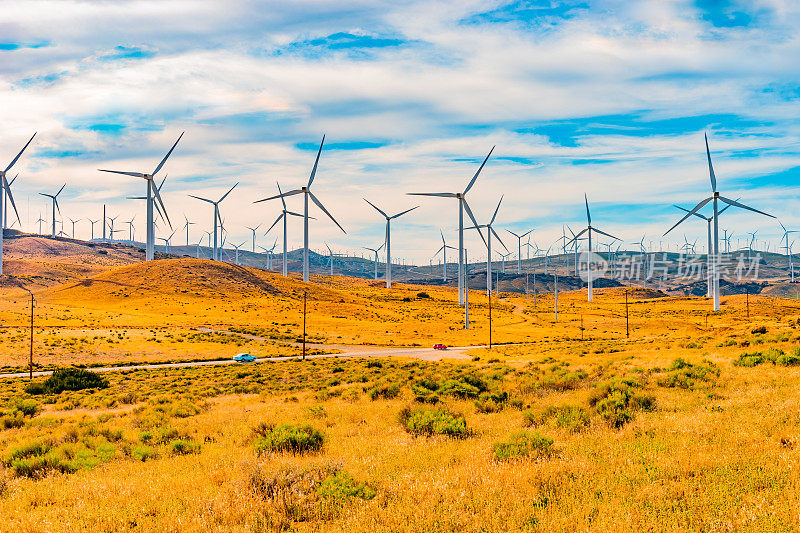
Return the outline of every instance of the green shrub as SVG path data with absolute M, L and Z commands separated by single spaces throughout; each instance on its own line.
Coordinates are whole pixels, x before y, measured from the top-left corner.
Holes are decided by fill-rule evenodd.
M 170 442 L 169 446 L 171 455 L 185 455 L 200 452 L 200 448 L 199 444 L 187 439 L 178 439 Z
M 560 367 L 556 369 L 552 369 L 542 377 L 539 386 L 544 389 L 560 391 L 572 390 L 578 388 L 583 381 L 588 377 L 588 373 L 583 370 L 570 371 L 568 368 Z
M 748 353 L 746 352 L 739 355 L 737 359 L 733 361 L 733 366 L 744 367 L 754 367 L 767 361 L 761 352 Z
M 664 387 L 673 388 L 692 389 L 699 383 L 711 383 L 720 375 L 720 369 L 711 362 L 707 360 L 703 360 L 701 364 L 695 365 L 688 362 L 678 357 L 672 364 L 668 370 L 667 375 L 662 377 L 657 380 L 658 385 Z
M 788 354 L 784 354 L 779 356 L 775 359 L 775 363 L 782 366 L 793 366 L 800 365 L 800 354 L 797 353 L 797 348 L 795 348 L 792 353 Z
M 172 409 L 171 414 L 172 416 L 180 418 L 185 418 L 199 414 L 201 411 L 201 409 L 195 405 L 187 401 L 182 401 Z
M 277 452 L 289 452 L 295 454 L 300 454 L 320 451 L 324 443 L 324 435 L 317 429 L 309 425 L 302 425 L 282 424 L 269 430 L 264 430 L 264 435 L 256 439 L 255 447 L 258 454 Z
M 589 426 L 590 420 L 589 414 L 583 407 L 576 405 L 564 405 L 560 406 L 550 406 L 543 411 L 538 413 L 527 409 L 523 414 L 526 425 L 542 425 L 551 421 L 554 422 L 557 427 L 566 429 L 573 433 L 577 433 Z
M 767 327 L 762 325 L 751 330 L 752 335 L 753 334 L 763 334 L 767 333 Z
M 596 386 L 589 398 L 589 402 L 604 421 L 613 427 L 618 429 L 632 420 L 636 410 L 654 410 L 656 401 L 654 396 L 635 392 L 640 386 L 635 380 L 617 379 Z
M 48 455 L 37 456 L 21 459 L 16 459 L 11 462 L 9 466 L 10 470 L 15 477 L 26 477 L 36 479 L 40 478 L 51 472 L 68 473 L 74 472 L 77 469 L 58 457 L 54 454 L 46 454 Z
M 12 402 L 11 406 L 14 411 L 19 411 L 23 415 L 31 418 L 37 415 L 41 411 L 41 407 L 39 405 L 35 400 L 31 399 L 16 399 Z
M 555 450 L 553 446 L 553 440 L 536 432 L 531 432 L 524 430 L 511 434 L 508 440 L 497 442 L 493 445 L 494 457 L 496 461 L 509 461 L 524 458 L 537 459 L 550 457 L 555 454 Z
M 324 479 L 317 487 L 317 494 L 322 498 L 329 501 L 337 503 L 344 503 L 354 498 L 358 498 L 366 500 L 372 500 L 376 495 L 376 491 L 364 482 L 359 483 L 349 474 L 345 472 L 337 472 Z
M 445 408 L 437 407 L 418 406 L 413 408 L 409 407 L 404 408 L 399 415 L 399 421 L 407 432 L 413 435 L 423 435 L 427 436 L 440 435 L 459 438 L 468 436 L 466 421 L 464 417 Z
M 400 393 L 400 388 L 396 385 L 377 385 L 368 391 L 368 394 L 371 400 L 386 399 L 392 399 L 397 397 Z
M 108 382 L 98 374 L 84 369 L 74 368 L 58 368 L 43 382 L 39 385 L 35 382 L 28 385 L 24 390 L 30 394 L 58 394 L 64 391 L 72 391 L 88 389 L 102 389 L 108 387 Z
M 484 413 L 493 413 L 501 411 L 509 404 L 509 395 L 506 391 L 499 393 L 494 393 L 488 392 L 480 394 L 479 398 L 474 402 L 477 412 Z
M 144 462 L 144 461 L 155 458 L 156 454 L 155 449 L 150 446 L 144 445 L 138 445 L 132 449 L 131 453 L 131 457 L 136 460 Z
M 444 381 L 438 392 L 444 395 L 449 395 L 461 399 L 468 399 L 477 398 L 481 392 L 480 388 L 473 385 L 462 379 L 452 379 Z

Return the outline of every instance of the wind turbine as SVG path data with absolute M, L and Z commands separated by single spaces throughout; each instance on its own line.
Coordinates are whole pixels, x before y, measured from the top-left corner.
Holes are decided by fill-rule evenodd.
M 191 197 L 208 203 L 214 206 L 213 217 L 213 258 L 215 260 L 221 260 L 222 255 L 218 248 L 218 220 L 221 226 L 223 224 L 219 210 L 219 205 L 232 191 L 238 184 L 238 182 L 230 189 L 216 202 L 212 200 L 193 195 L 188 195 Z
M 585 202 L 587 218 L 587 227 L 574 236 L 570 242 L 575 242 L 577 246 L 578 238 L 586 232 L 588 235 L 588 245 L 587 268 L 587 282 L 588 286 L 587 295 L 587 301 L 593 301 L 593 291 L 592 268 L 592 232 L 607 236 L 615 240 L 619 240 L 618 238 L 600 230 L 592 226 L 590 212 L 588 204 L 588 197 L 585 193 Z
M 172 147 L 157 166 L 153 172 L 149 174 L 134 172 L 119 171 L 99 169 L 100 171 L 142 178 L 146 180 L 147 184 L 147 191 L 146 198 L 147 202 L 146 211 L 147 220 L 146 251 L 146 261 L 152 260 L 154 255 L 155 233 L 155 223 L 153 215 L 154 197 L 158 202 L 171 230 L 172 226 L 158 188 L 154 186 L 154 177 L 161 169 L 175 148 L 185 132 L 182 132 Z M 112 240 L 113 238 L 113 229 L 112 231 Z
M 501 257 L 501 273 L 505 274 L 505 262 L 506 258 L 513 254 L 510 252 L 508 252 L 504 254 L 502 253 L 498 253 Z
M 451 249 L 455 250 L 457 248 L 447 245 L 442 231 L 440 228 L 440 232 L 442 239 L 442 247 L 440 247 L 434 255 L 434 257 L 440 253 L 438 252 L 442 252 L 443 256 L 443 281 L 447 282 L 447 254 L 446 250 Z
M 256 243 L 255 244 L 256 238 L 256 231 L 260 228 L 262 224 L 259 224 L 255 227 L 247 227 L 247 229 L 251 230 L 252 234 L 252 252 L 255 253 Z M 238 253 L 238 248 L 237 251 Z
M 88 219 L 91 225 L 91 239 L 93 242 L 94 238 L 94 225 L 100 221 L 98 220 L 94 220 Z
M 390 236 L 391 238 L 390 224 L 392 220 L 418 208 L 420 206 L 416 206 L 391 216 L 379 208 L 368 200 L 364 199 L 367 203 L 380 213 L 386 220 L 385 234 L 386 256 L 386 287 L 391 288 L 392 277 L 391 268 L 392 263 L 391 260 L 391 245 Z
M 5 194 L 6 187 L 0 186 L 0 199 L 2 199 L 3 205 L 2 207 L 3 221 L 2 225 L 3 229 L 9 229 L 10 227 L 8 223 L 8 201 L 10 196 L 11 187 L 14 183 L 19 175 L 20 174 L 16 174 L 14 178 L 13 178 L 8 182 L 7 187 L 9 194 Z M 21 223 L 17 212 L 17 220 Z
M 790 246 L 789 241 L 789 234 L 797 232 L 797 230 L 789 230 L 781 223 L 783 222 L 777 221 L 783 230 L 783 233 L 779 243 L 785 240 L 786 244 L 784 247 L 788 259 L 791 276 L 791 281 L 794 282 L 793 270 L 792 257 L 789 250 Z
M 407 193 L 411 195 L 441 197 L 458 199 L 459 203 L 459 268 L 458 273 L 459 305 L 464 305 L 465 268 L 464 259 L 463 217 L 465 210 L 475 226 L 479 226 L 467 202 L 466 195 L 473 186 L 493 151 L 494 145 L 463 192 L 451 193 Z M 486 240 L 479 228 L 478 233 L 486 245 Z
M 68 218 L 72 224 L 72 234 L 71 238 L 74 239 L 75 237 L 75 224 L 81 220 L 82 219 L 78 219 L 76 220 L 68 217 Z
M 495 220 L 504 196 L 501 196 L 491 220 L 487 224 L 481 225 L 476 224 L 468 229 L 475 229 L 480 232 L 480 228 L 487 228 L 487 238 L 485 241 L 487 248 L 487 293 L 491 297 L 492 291 L 492 261 L 491 257 L 492 251 L 491 245 L 492 239 L 492 235 L 494 235 L 507 252 L 508 250 L 492 226 Z
M 128 221 L 123 222 L 129 225 L 129 242 L 133 243 L 134 239 L 134 225 L 133 223 L 135 219 L 135 215 Z
M 385 241 L 382 245 L 377 248 L 372 248 L 366 247 L 364 248 L 371 251 L 375 253 L 374 266 L 375 270 L 374 275 L 374 279 L 377 280 L 378 278 L 378 271 L 379 259 L 378 254 L 381 249 L 385 246 Z
M 52 195 L 44 193 L 39 193 L 40 195 L 51 198 L 52 202 L 52 237 L 55 238 L 56 234 L 56 209 L 60 215 L 60 208 L 57 201 L 57 198 L 63 190 L 67 184 L 64 184 L 55 195 Z
M 189 221 L 185 214 L 184 213 L 185 223 L 184 227 L 186 231 L 186 246 L 189 246 L 189 230 L 191 225 L 195 225 L 197 223 L 191 222 Z
M 284 277 L 288 276 L 288 270 L 287 229 L 287 215 L 297 216 L 303 218 L 303 215 L 294 212 L 288 211 L 284 197 L 279 184 L 280 183 L 276 183 L 283 208 L 281 214 L 264 234 L 266 236 L 279 221 L 283 220 L 283 252 L 282 256 L 283 268 L 283 275 Z M 310 219 L 314 219 L 314 217 L 309 217 Z
M 235 263 L 238 267 L 239 263 L 239 248 L 243 246 L 246 242 L 246 241 L 237 245 L 237 244 L 230 243 L 235 249 Z
M 160 240 L 164 241 L 165 249 L 165 253 L 170 253 L 170 248 L 171 240 L 176 232 L 178 230 L 173 230 L 172 234 L 170 234 L 170 236 L 166 238 L 157 238 Z
M 278 198 L 282 199 L 286 197 L 298 194 L 304 194 L 304 237 L 303 260 L 303 282 L 309 282 L 309 237 L 308 222 L 309 218 L 308 205 L 309 197 L 346 235 L 346 231 L 342 227 L 332 216 L 323 205 L 310 190 L 312 184 L 316 174 L 321 153 L 324 144 L 325 136 L 323 136 L 307 185 L 303 187 L 254 202 L 257 203 Z M 286 254 L 284 251 L 284 276 L 285 274 L 285 268 Z M 284 230 L 284 246 L 285 244 L 286 234 Z
M 14 165 L 28 146 L 29 146 L 36 134 L 35 132 L 34 134 L 7 167 L 2 171 L 0 171 L 0 190 L 11 199 L 11 203 L 19 221 L 19 217 L 18 213 L 9 184 L 6 177 L 7 173 Z M 0 228 L 0 276 L 3 272 L 3 230 Z M 3 209 L 4 197 L 0 203 L 0 220 L 4 220 L 3 215 Z
M 340 256 L 344 254 L 336 253 L 335 254 L 327 243 L 324 243 L 329 253 L 330 275 L 331 276 L 335 275 L 334 274 L 333 258 L 336 256 Z
M 718 202 L 721 201 L 727 204 L 745 209 L 774 218 L 774 216 L 721 196 L 717 190 L 717 185 L 706 134 L 704 134 L 711 187 L 713 194 L 699 203 L 666 233 L 668 233 L 675 227 L 708 203 L 713 201 L 713 210 L 714 240 L 713 245 L 714 261 L 712 262 L 714 283 L 713 290 L 714 299 L 713 306 L 714 311 L 719 311 L 719 247 Z
M 38 234 L 41 235 L 42 235 L 42 223 L 46 222 L 46 220 L 42 218 L 41 213 L 40 211 L 40 215 L 39 218 L 36 222 L 38 225 L 39 223 L 39 229 Z
M 518 240 L 518 274 L 522 273 L 521 263 L 522 259 L 521 248 L 522 250 L 522 239 L 533 231 L 532 229 L 520 235 L 507 229 L 506 231 L 515 236 Z

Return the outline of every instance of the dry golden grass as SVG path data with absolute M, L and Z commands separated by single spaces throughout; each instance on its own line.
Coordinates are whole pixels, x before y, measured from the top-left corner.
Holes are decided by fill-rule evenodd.
M 748 320 L 744 295 L 723 298 L 723 312 L 708 316 L 709 303 L 703 298 L 652 298 L 648 291 L 629 292 L 630 339 L 625 336 L 624 291 L 600 290 L 590 305 L 582 292 L 560 294 L 558 323 L 554 321 L 552 295 L 534 297 L 506 294 L 494 306 L 494 341 L 524 343 L 469 351 L 474 360 L 459 364 L 400 360 L 332 359 L 108 373 L 109 388 L 29 397 L 21 380 L 0 380 L 0 399 L 9 427 L 0 431 L 0 460 L 6 464 L 0 483 L 1 530 L 16 531 L 392 531 L 793 531 L 800 529 L 797 464 L 800 457 L 800 368 L 789 359 L 746 367 L 733 365 L 742 353 L 792 354 L 800 342 L 796 301 L 751 296 Z M 272 274 L 191 260 L 125 267 L 96 276 L 90 281 L 39 292 L 37 350 L 50 349 L 42 364 L 229 356 L 234 348 L 213 336 L 190 338 L 200 326 L 261 332 L 277 338 L 242 345 L 260 355 L 295 352 L 281 341 L 299 334 L 302 292 L 309 290 L 309 332 L 320 340 L 340 344 L 482 344 L 488 337 L 486 296 L 471 294 L 473 329 L 464 332 L 454 290 L 401 285 L 389 292 L 364 280 L 320 278 L 310 286 Z M 464 415 L 471 433 L 467 438 L 415 437 L 405 431 L 398 418 L 402 409 L 415 404 L 421 377 L 443 384 L 460 376 L 480 377 L 492 393 L 509 393 L 509 403 L 495 412 L 439 389 L 439 404 Z M 333 504 L 313 490 L 288 490 L 282 498 L 267 498 L 259 482 L 299 479 L 310 471 L 323 478 L 335 468 L 376 490 L 374 499 L 352 498 Z M 257 455 L 254 430 L 262 424 L 310 424 L 325 434 L 321 453 Z M 7 288 L 0 299 L 0 318 L 8 325 L 0 338 L 0 364 L 20 366 L 26 349 L 24 294 Z M 36 479 L 16 475 L 11 453 L 32 442 L 46 442 L 76 469 L 71 473 L 48 473 Z M 555 456 L 497 462 L 492 447 L 520 430 L 538 431 L 554 440 Z M 630 420 L 615 428 L 596 403 L 598 391 L 624 380 L 637 396 L 654 399 L 654 406 L 625 408 Z M 562 423 L 548 414 L 569 405 L 586 417 L 580 424 Z M 32 418 L 13 413 L 20 398 L 32 398 L 44 410 Z M 372 400 L 369 392 L 394 384 L 398 397 Z M 175 439 L 199 446 L 198 453 L 173 454 Z M 141 447 L 149 447 L 156 457 L 137 461 Z

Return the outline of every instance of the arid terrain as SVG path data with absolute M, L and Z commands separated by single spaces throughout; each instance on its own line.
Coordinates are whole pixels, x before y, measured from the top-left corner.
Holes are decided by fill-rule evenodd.
M 189 258 L 167 258 L 144 264 L 129 248 L 58 242 L 58 250 L 48 252 L 48 240 L 36 237 L 26 260 L 10 240 L 10 273 L 0 289 L 0 360 L 4 373 L 25 371 L 28 363 L 30 298 L 18 284 L 34 289 L 34 360 L 37 370 L 57 370 L 52 377 L 0 378 L 0 509 L 3 531 L 756 531 L 794 531 L 800 527 L 798 492 L 800 440 L 800 301 L 763 295 L 723 295 L 721 312 L 713 314 L 705 297 L 668 295 L 652 289 L 615 287 L 597 289 L 591 304 L 581 290 L 560 292 L 556 320 L 553 294 L 502 292 L 492 302 L 492 343 L 489 350 L 489 303 L 483 290 L 470 293 L 470 330 L 463 330 L 463 310 L 452 287 L 400 284 L 387 291 L 381 282 L 351 277 L 314 276 L 311 284 L 253 268 Z M 169 362 L 227 360 L 240 351 L 275 360 L 251 363 L 84 373 L 75 368 Z M 439 362 L 397 353 L 397 347 L 428 348 L 437 342 L 468 349 L 443 351 Z M 310 359 L 300 360 L 305 294 Z

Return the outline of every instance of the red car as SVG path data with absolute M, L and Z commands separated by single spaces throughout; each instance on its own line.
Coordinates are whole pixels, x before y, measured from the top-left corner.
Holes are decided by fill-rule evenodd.
M 443 344 L 439 343 L 438 343 L 433 346 L 433 349 L 438 350 L 446 350 L 447 348 L 447 346 Z

